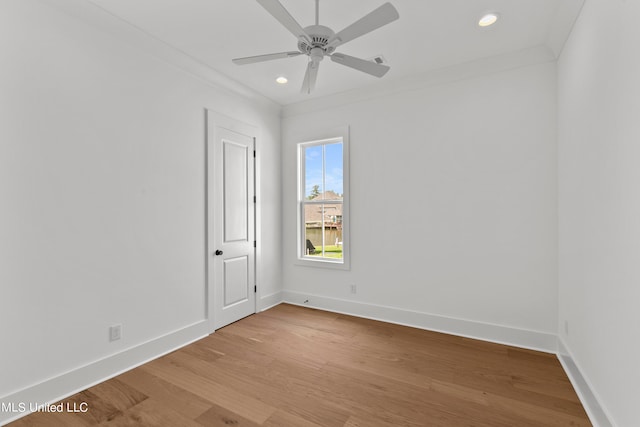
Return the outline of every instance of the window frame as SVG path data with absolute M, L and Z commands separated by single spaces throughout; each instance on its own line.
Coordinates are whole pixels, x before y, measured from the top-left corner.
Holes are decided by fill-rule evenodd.
M 296 264 L 306 266 L 346 270 L 350 270 L 350 253 L 349 186 L 349 136 L 348 127 L 319 138 L 311 138 L 296 144 L 297 150 L 297 246 Z M 305 213 L 305 206 L 309 205 L 336 204 L 335 200 L 327 200 L 312 202 L 306 201 L 305 186 L 305 148 L 313 146 L 320 146 L 342 141 L 342 153 L 343 193 L 342 200 L 337 204 L 342 204 L 342 259 L 306 255 L 306 234 L 304 217 Z

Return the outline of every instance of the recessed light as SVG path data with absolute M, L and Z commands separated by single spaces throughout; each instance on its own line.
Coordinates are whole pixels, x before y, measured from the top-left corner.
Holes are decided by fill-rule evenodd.
M 276 82 L 280 84 L 285 84 L 289 81 L 288 80 L 287 78 L 283 76 L 280 76 L 276 78 Z
M 485 14 L 478 22 L 479 27 L 487 27 L 492 25 L 496 23 L 498 19 L 498 15 L 495 13 L 487 13 L 489 14 Z

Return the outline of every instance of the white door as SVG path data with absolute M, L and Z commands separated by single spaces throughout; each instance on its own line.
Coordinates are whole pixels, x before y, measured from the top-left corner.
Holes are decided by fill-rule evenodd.
M 213 318 L 213 331 L 256 312 L 255 265 L 255 229 L 254 136 L 250 135 L 251 128 L 245 129 L 234 121 L 208 113 L 208 202 L 209 210 L 208 221 L 209 293 L 213 300 L 209 299 L 209 319 Z

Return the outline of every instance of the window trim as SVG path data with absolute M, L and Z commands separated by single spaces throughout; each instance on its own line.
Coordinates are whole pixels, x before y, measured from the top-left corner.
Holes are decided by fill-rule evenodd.
M 309 138 L 297 143 L 297 200 L 296 265 L 345 270 L 350 270 L 350 236 L 349 203 L 350 199 L 349 188 L 349 127 L 344 127 L 330 133 L 325 132 L 322 138 Z M 323 258 L 304 255 L 306 249 L 304 215 L 305 197 L 305 187 L 304 183 L 305 175 L 304 149 L 311 146 L 328 144 L 327 143 L 342 141 L 343 169 L 342 229 L 342 241 L 343 255 L 342 259 Z M 331 204 L 332 201 L 317 202 L 317 204 Z

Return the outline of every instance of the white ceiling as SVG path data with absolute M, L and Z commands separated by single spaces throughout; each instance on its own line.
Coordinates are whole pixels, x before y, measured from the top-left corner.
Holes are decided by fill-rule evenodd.
M 365 59 L 382 54 L 391 66 L 390 73 L 379 79 L 325 59 L 321 64 L 315 92 L 310 96 L 299 93 L 308 59 L 304 56 L 241 66 L 234 65 L 231 60 L 238 57 L 297 50 L 297 40 L 254 0 L 88 0 L 119 19 L 189 56 L 198 62 L 250 88 L 281 105 L 286 105 L 373 85 L 377 88 L 411 76 L 453 65 L 546 45 L 555 56 L 559 54 L 584 0 L 390 0 L 399 12 L 399 20 L 339 47 L 336 51 Z M 385 0 L 320 0 L 320 23 L 337 32 L 381 5 Z M 279 0 L 303 27 L 314 24 L 315 0 Z M 492 27 L 484 29 L 477 26 L 478 17 L 489 11 L 498 12 L 502 18 Z M 274 79 L 281 74 L 289 79 L 288 85 L 278 85 Z

